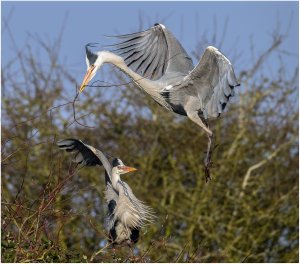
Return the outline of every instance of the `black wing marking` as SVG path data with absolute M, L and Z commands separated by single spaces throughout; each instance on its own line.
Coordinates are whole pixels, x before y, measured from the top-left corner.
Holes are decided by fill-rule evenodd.
M 110 217 L 112 215 L 113 215 L 114 210 L 116 206 L 116 201 L 114 200 L 110 200 L 108 205 L 108 209 Z
M 57 142 L 57 144 L 59 148 L 64 149 L 68 152 L 76 152 L 75 157 L 74 155 L 73 161 L 79 164 L 83 164 L 87 166 L 91 166 L 102 165 L 102 163 L 96 153 L 94 148 L 88 145 L 84 144 L 81 140 L 73 139 L 67 139 Z
M 111 51 L 123 57 L 127 66 L 140 75 L 151 80 L 156 80 L 160 78 L 168 71 L 185 73 L 186 74 L 194 67 L 191 59 L 176 38 L 163 25 L 156 23 L 154 26 L 147 30 L 130 34 L 117 36 L 111 36 L 122 40 L 121 42 L 113 45 L 109 45 L 108 47 L 112 47 Z

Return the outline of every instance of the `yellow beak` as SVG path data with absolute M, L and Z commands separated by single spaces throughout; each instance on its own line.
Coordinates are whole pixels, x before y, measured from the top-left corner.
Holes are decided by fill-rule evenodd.
M 138 170 L 135 168 L 126 166 L 122 166 L 122 168 L 121 168 L 124 172 L 129 173 L 127 172 L 132 172 Z
M 94 71 L 95 67 L 94 65 L 91 65 L 88 69 L 81 85 L 80 88 L 79 92 L 81 93 L 85 88 L 92 78 L 93 74 L 93 69 Z

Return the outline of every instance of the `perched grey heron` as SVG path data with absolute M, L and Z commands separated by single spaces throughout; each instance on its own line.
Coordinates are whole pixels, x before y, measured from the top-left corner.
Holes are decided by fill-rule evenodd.
M 147 206 L 142 202 L 136 198 L 128 184 L 120 179 L 120 175 L 137 170 L 132 167 L 125 166 L 123 162 L 118 158 L 112 158 L 111 162 L 105 153 L 88 145 L 77 139 L 66 139 L 58 142 L 57 144 L 59 148 L 64 149 L 69 152 L 76 152 L 73 160 L 77 165 L 88 166 L 103 166 L 105 170 L 105 181 L 106 185 L 105 196 L 108 206 L 108 214 L 105 225 L 109 236 L 109 241 L 114 245 L 126 244 L 130 246 L 138 241 L 140 228 L 142 228 L 147 222 L 151 222 L 154 216 L 151 208 Z
M 165 26 L 161 24 L 156 24 L 152 27 L 144 31 L 125 35 L 113 36 L 120 39 L 119 43 L 108 46 L 113 49 L 109 51 L 104 51 L 92 52 L 90 48 L 91 44 L 86 44 L 86 53 L 87 71 L 79 91 L 82 92 L 94 76 L 103 63 L 112 63 L 130 77 L 134 83 L 147 93 L 159 104 L 169 110 L 181 115 L 187 116 L 191 120 L 202 128 L 208 134 L 208 142 L 206 158 L 205 159 L 206 177 L 210 179 L 209 172 L 213 134 L 208 124 L 208 118 L 213 117 L 217 117 L 223 112 L 230 97 L 234 95 L 234 87 L 239 86 L 231 62 L 216 48 L 211 46 L 207 47 L 198 64 L 194 67 L 191 59 L 179 42 Z

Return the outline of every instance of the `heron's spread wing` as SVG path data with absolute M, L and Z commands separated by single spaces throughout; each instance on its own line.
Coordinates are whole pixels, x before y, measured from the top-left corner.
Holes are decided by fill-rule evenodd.
M 230 97 L 234 95 L 234 87 L 239 86 L 231 63 L 219 50 L 209 45 L 206 49 L 199 63 L 182 81 L 177 83 L 167 90 L 174 96 L 173 101 L 176 101 L 176 90 L 185 88 L 187 93 L 188 93 L 199 98 L 202 106 L 202 110 L 205 118 L 209 116 L 216 117 L 222 113 Z
M 120 43 L 110 46 L 115 48 L 111 51 L 123 57 L 127 66 L 140 75 L 151 80 L 156 80 L 160 78 L 168 71 L 174 71 L 182 73 L 188 73 L 193 67 L 192 61 L 175 37 L 161 24 L 155 24 L 154 27 L 144 31 L 126 35 L 114 36 L 122 40 Z
M 111 165 L 108 159 L 103 152 L 93 147 L 83 143 L 81 140 L 73 139 L 65 139 L 58 142 L 57 141 L 57 145 L 60 147 L 58 148 L 64 149 L 69 152 L 76 152 L 73 161 L 79 164 L 83 164 L 87 166 L 90 166 L 103 165 L 108 174 L 110 174 L 111 170 Z

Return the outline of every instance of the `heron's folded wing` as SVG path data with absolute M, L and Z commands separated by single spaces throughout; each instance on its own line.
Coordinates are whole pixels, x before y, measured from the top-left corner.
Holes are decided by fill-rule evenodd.
M 222 113 L 230 97 L 234 95 L 234 87 L 241 85 L 237 81 L 232 64 L 219 50 L 211 46 L 207 47 L 198 64 L 182 81 L 177 83 L 167 90 L 170 92 L 180 89 L 185 88 L 188 93 L 194 96 L 197 96 L 201 102 L 202 106 L 202 110 L 205 118 L 209 117 L 217 117 Z M 177 93 L 173 93 L 175 97 Z
M 117 192 L 112 186 L 110 181 L 106 182 L 106 189 L 104 193 L 105 194 L 105 198 L 108 204 L 108 215 L 106 219 L 105 227 L 108 232 L 114 227 L 116 219 L 115 216 L 114 211 L 116 207 L 119 197 Z
M 155 24 L 155 26 L 149 29 L 144 31 L 126 35 L 114 36 L 115 37 L 121 39 L 121 42 L 108 47 L 115 47 L 111 51 L 123 57 L 127 66 L 140 75 L 151 80 L 156 80 L 160 78 L 168 71 L 174 71 L 184 73 L 186 73 L 193 68 L 192 60 L 187 54 L 175 37 L 161 24 Z

